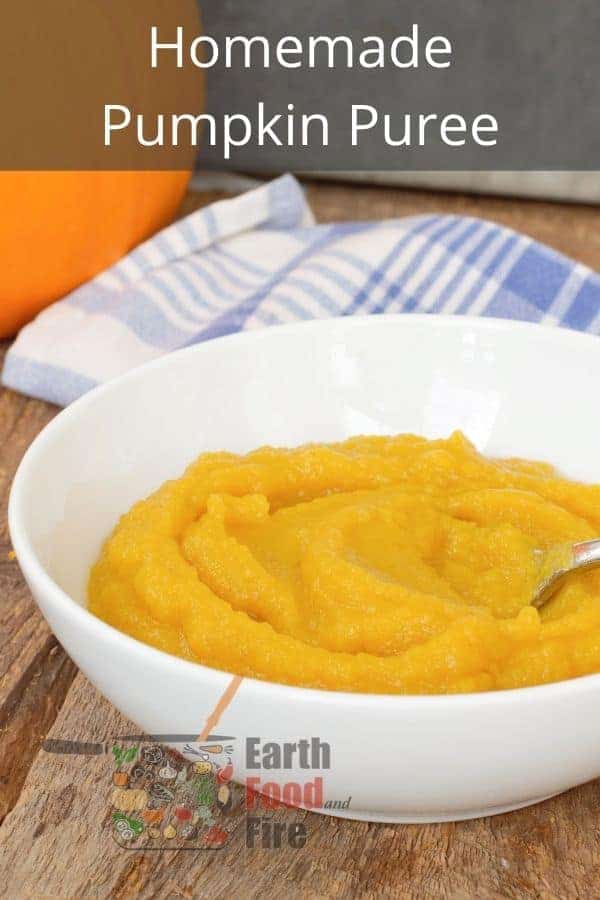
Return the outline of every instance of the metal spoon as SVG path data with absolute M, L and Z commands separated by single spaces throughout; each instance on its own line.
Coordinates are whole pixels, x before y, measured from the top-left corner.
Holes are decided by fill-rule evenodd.
M 545 605 L 562 585 L 569 575 L 600 566 L 600 538 L 577 543 L 558 545 L 546 551 L 540 551 L 540 576 L 534 591 L 531 605 L 539 609 Z

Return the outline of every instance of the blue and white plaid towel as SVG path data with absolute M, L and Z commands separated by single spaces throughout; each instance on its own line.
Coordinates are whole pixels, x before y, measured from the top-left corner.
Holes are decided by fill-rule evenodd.
M 3 375 L 3 384 L 27 394 L 65 405 L 94 386 L 151 359 L 181 347 L 237 331 L 310 318 L 386 312 L 467 313 L 545 322 L 600 334 L 600 276 L 527 237 L 488 221 L 449 215 L 427 215 L 387 221 L 316 226 L 298 183 L 289 175 L 232 199 L 218 202 L 179 221 L 141 245 L 108 270 L 41 313 L 34 322 L 23 329 L 7 355 Z

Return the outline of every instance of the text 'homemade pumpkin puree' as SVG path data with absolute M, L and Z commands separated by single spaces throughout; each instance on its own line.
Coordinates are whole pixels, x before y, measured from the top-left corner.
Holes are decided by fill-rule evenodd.
M 459 432 L 445 440 L 430 441 L 414 436 L 352 438 L 342 443 L 285 449 L 262 448 L 243 457 L 225 452 L 202 454 L 178 480 L 167 482 L 149 498 L 136 504 L 119 522 L 92 571 L 89 588 L 89 609 L 117 628 L 160 649 L 227 671 L 273 681 L 327 689 L 385 693 L 441 693 L 491 690 L 550 682 L 600 670 L 600 572 L 573 576 L 540 614 L 529 603 L 537 575 L 535 550 L 566 541 L 594 538 L 600 534 L 600 486 L 579 484 L 560 478 L 550 465 L 513 459 L 491 460 L 482 457 Z

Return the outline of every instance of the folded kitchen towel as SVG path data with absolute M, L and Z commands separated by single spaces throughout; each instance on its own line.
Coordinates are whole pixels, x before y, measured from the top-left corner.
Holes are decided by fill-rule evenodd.
M 429 312 L 496 316 L 548 323 L 600 334 L 600 275 L 525 236 L 488 221 L 451 215 L 423 215 L 394 220 L 315 225 L 302 191 L 293 177 L 287 175 L 236 197 L 207 206 L 170 226 L 126 255 L 121 261 L 46 310 L 22 330 L 7 355 L 2 378 L 5 385 L 27 394 L 65 405 L 98 384 L 175 349 L 237 331 L 311 318 L 358 314 Z

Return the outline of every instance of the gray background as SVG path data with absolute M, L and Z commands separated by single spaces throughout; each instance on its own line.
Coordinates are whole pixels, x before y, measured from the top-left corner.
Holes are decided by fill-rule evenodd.
M 286 112 L 287 102 L 293 102 L 298 113 L 323 113 L 330 119 L 329 148 L 248 147 L 234 150 L 230 162 L 223 161 L 222 147 L 202 147 L 202 165 L 269 171 L 284 169 L 424 170 L 509 169 L 513 170 L 596 169 L 600 166 L 600 123 L 597 94 L 600 77 L 600 0 L 366 0 L 261 0 L 251 3 L 238 0 L 206 0 L 200 2 L 204 31 L 220 41 L 226 35 L 266 35 L 274 44 L 282 35 L 345 34 L 354 37 L 359 51 L 361 36 L 376 34 L 390 42 L 396 35 L 408 33 L 416 21 L 424 38 L 437 34 L 448 36 L 453 48 L 451 68 L 442 70 L 431 69 L 423 62 L 417 70 L 398 70 L 390 64 L 382 70 L 327 68 L 288 70 L 277 67 L 228 70 L 218 65 L 207 71 L 208 111 L 221 119 L 224 113 L 242 112 L 255 121 L 257 101 L 264 100 L 270 113 Z M 470 143 L 463 148 L 449 148 L 440 142 L 412 149 L 386 148 L 382 129 L 362 134 L 360 147 L 350 147 L 350 112 L 352 103 L 368 103 L 397 118 L 401 113 L 460 113 L 468 120 L 481 113 L 491 113 L 499 122 L 498 146 L 484 149 Z

